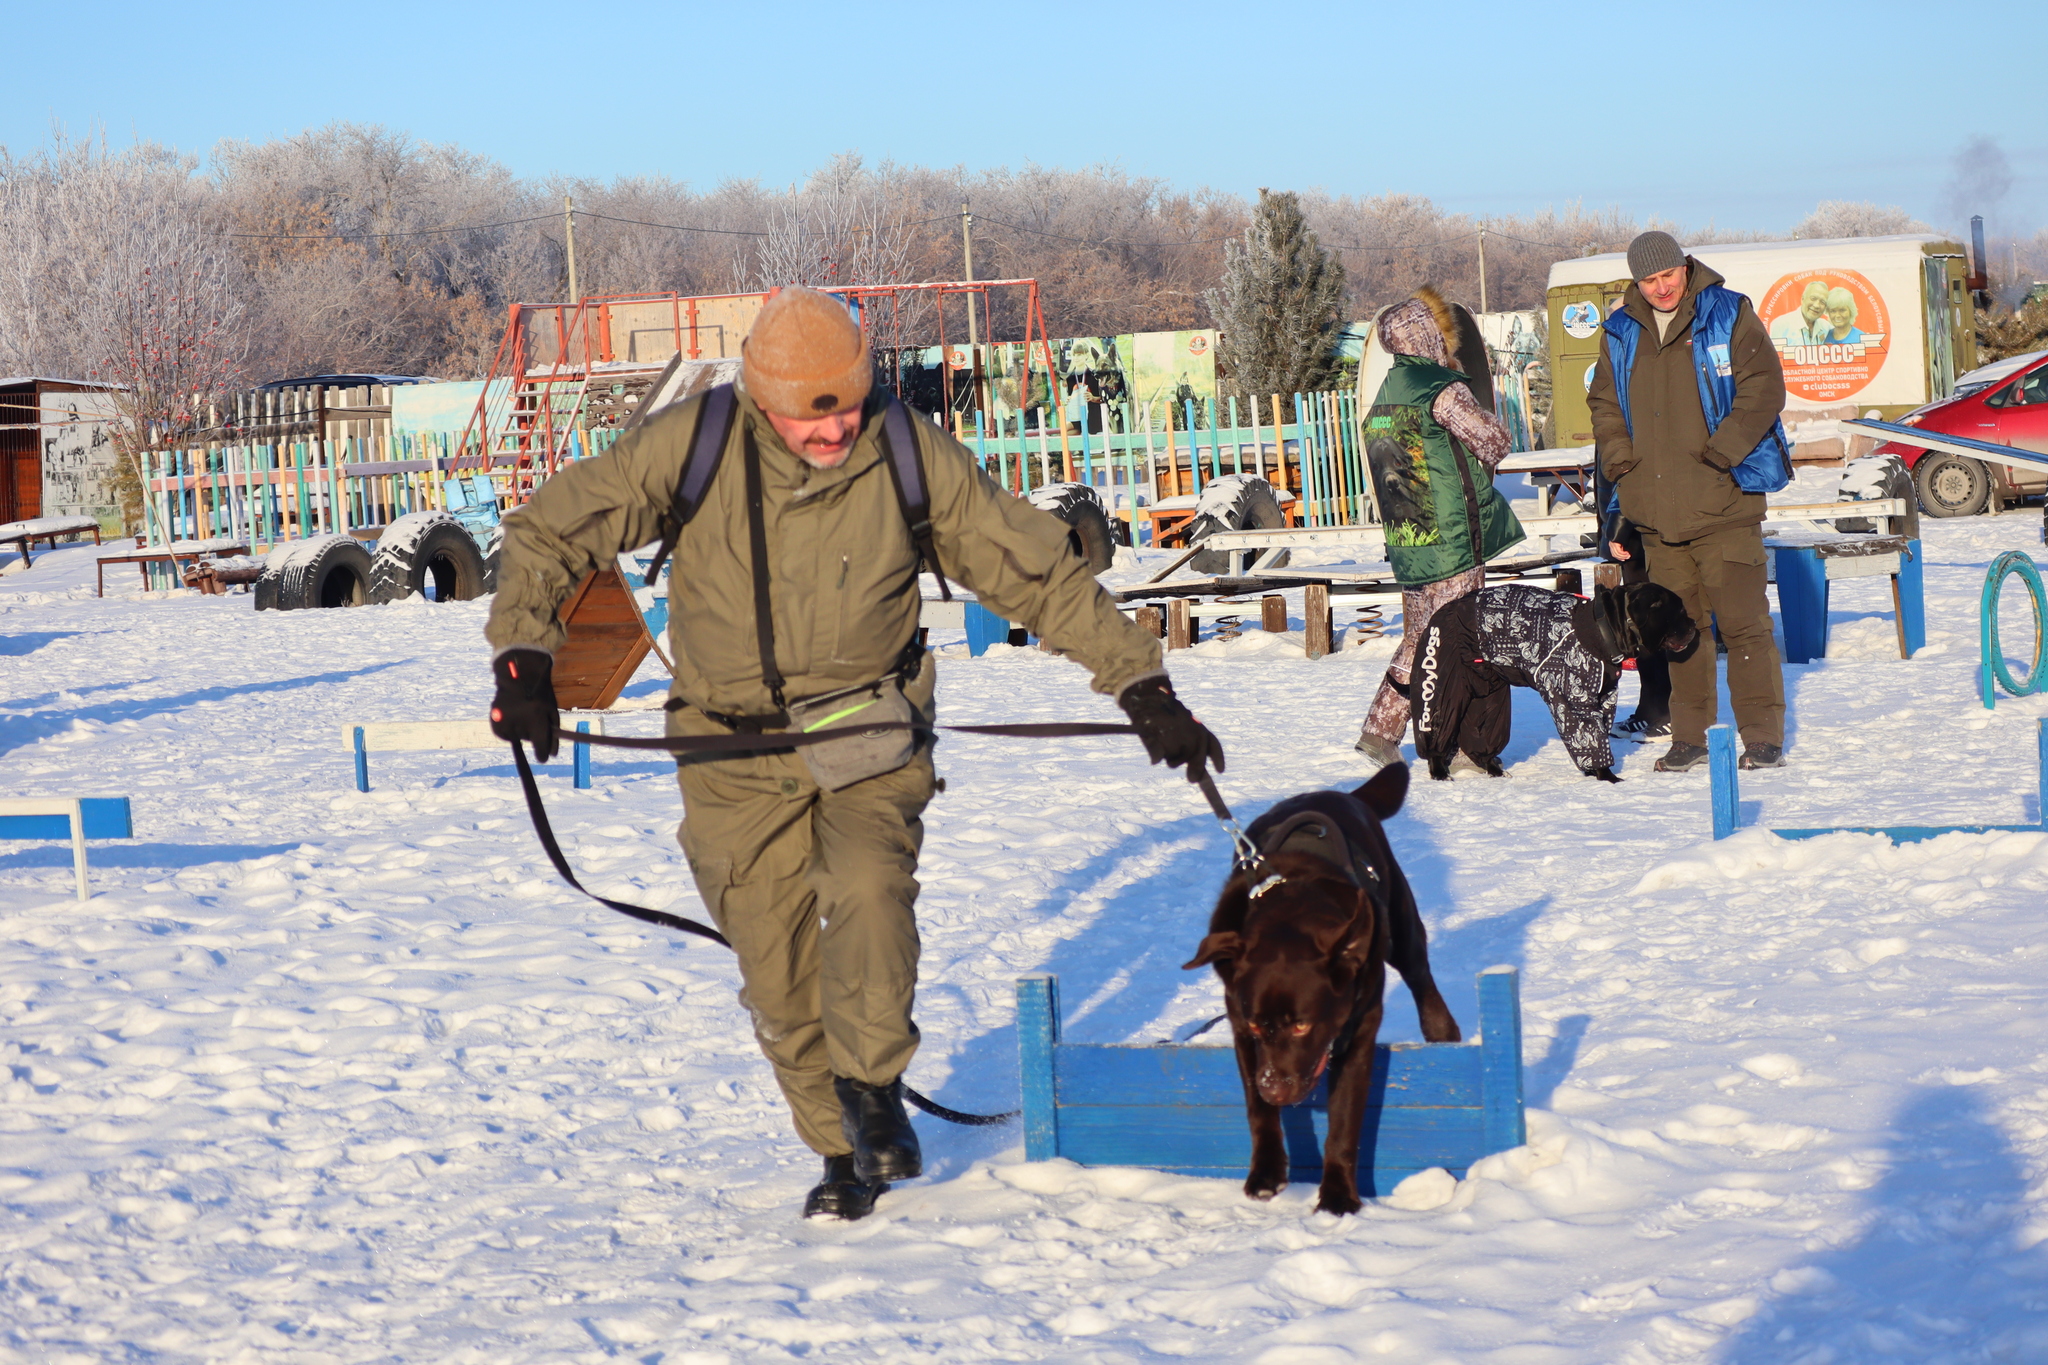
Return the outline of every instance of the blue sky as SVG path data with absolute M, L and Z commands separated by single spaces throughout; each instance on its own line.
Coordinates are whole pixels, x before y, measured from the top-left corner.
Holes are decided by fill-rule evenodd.
M 942 166 L 1119 164 L 1132 173 L 1247 193 L 1260 186 L 1424 195 L 1455 211 L 1515 212 L 1574 202 L 1733 228 L 1785 229 L 1823 197 L 1896 203 L 1937 224 L 1957 223 L 1957 152 L 1975 135 L 1994 137 L 2011 166 L 2011 188 L 1963 195 L 2001 231 L 2032 233 L 2048 222 L 2048 121 L 2038 113 L 2039 63 L 2048 47 L 2048 4 L 1995 1 L 1950 9 L 1887 3 L 1557 4 L 1324 4 L 1277 0 L 1246 4 L 814 4 L 395 5 L 142 4 L 119 0 L 83 9 L 28 5 L 9 19 L 10 72 L 0 100 L 0 142 L 25 152 L 58 120 L 73 134 L 103 126 L 113 142 L 145 137 L 201 153 L 220 138 L 266 139 L 335 120 L 370 121 L 485 153 L 521 174 L 666 175 L 706 188 L 727 176 L 789 183 L 839 151 Z

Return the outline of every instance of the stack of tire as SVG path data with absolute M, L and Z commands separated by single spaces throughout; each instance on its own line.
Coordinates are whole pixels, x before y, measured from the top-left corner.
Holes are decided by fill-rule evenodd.
M 1050 483 L 1031 490 L 1025 495 L 1033 505 L 1054 515 L 1069 526 L 1069 541 L 1076 554 L 1088 564 L 1091 572 L 1102 573 L 1113 565 L 1116 547 L 1129 544 L 1128 522 L 1110 516 L 1095 488 L 1080 483 Z
M 1235 474 L 1214 480 L 1202 490 L 1188 532 L 1187 545 L 1198 546 L 1219 531 L 1280 529 L 1286 524 L 1276 492 L 1268 481 L 1254 474 Z M 1198 574 L 1224 574 L 1230 570 L 1230 551 L 1198 552 L 1188 566 Z M 1284 551 L 1270 567 L 1284 567 L 1288 558 Z
M 494 591 L 497 562 L 497 533 L 487 556 L 460 522 L 443 511 L 404 515 L 383 530 L 374 556 L 350 535 L 331 535 L 295 542 L 273 551 L 254 587 L 255 610 L 294 610 L 390 603 L 414 596 L 437 602 L 470 600 Z

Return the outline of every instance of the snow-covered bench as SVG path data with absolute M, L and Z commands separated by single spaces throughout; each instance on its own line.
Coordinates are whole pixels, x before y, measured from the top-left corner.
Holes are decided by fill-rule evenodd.
M 80 901 L 89 899 L 86 841 L 92 839 L 133 838 L 129 798 L 18 797 L 0 799 L 0 840 L 70 840 L 73 849 L 77 896 Z
M 18 548 L 25 568 L 32 564 L 30 553 L 32 543 L 37 540 L 53 542 L 61 537 L 91 533 L 95 545 L 101 544 L 101 529 L 97 520 L 89 517 L 42 517 L 0 524 L 0 546 L 11 544 Z

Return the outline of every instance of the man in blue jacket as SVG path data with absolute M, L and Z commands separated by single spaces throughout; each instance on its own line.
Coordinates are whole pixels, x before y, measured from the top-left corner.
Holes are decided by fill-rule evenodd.
M 1656 770 L 1680 771 L 1704 764 L 1706 730 L 1717 713 L 1716 654 L 1707 630 L 1711 618 L 1727 645 L 1729 694 L 1744 748 L 1741 767 L 1782 767 L 1784 688 L 1767 596 L 1762 526 L 1767 494 L 1790 482 L 1789 449 L 1779 420 L 1786 392 L 1778 354 L 1748 298 L 1725 288 L 1721 275 L 1686 255 L 1669 233 L 1654 231 L 1639 235 L 1627 250 L 1632 283 L 1621 307 L 1609 318 L 1589 394 L 1599 463 L 1618 488 L 1621 514 L 1642 532 L 1650 579 L 1681 596 L 1703 636 L 1689 657 L 1672 662 L 1671 745 Z

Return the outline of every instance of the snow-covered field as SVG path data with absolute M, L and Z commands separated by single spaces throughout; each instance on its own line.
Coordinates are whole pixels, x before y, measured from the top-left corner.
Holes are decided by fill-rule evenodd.
M 1535 698 L 1519 693 L 1508 781 L 1421 782 L 1390 833 L 1425 907 L 1439 982 L 1469 1025 L 1478 970 L 1505 961 L 1522 969 L 1532 1142 L 1340 1220 L 1312 1212 L 1312 1186 L 1259 1205 L 1228 1182 L 1024 1162 L 1016 1129 L 962 1130 L 919 1118 L 931 1170 L 858 1225 L 803 1223 L 795 1211 L 818 1166 L 791 1134 L 719 950 L 622 920 L 557 883 L 528 828 L 507 759 L 495 751 L 375 756 L 370 794 L 355 793 L 339 727 L 360 720 L 477 717 L 489 697 L 482 603 L 256 615 L 247 596 L 139 598 L 131 570 L 95 601 L 87 547 L 0 578 L 0 792 L 132 795 L 137 839 L 93 846 L 93 901 L 73 901 L 65 847 L 0 846 L 0 1362 L 970 1361 L 1794 1365 L 2048 1360 L 2048 1062 L 2042 1051 L 2048 834 L 1957 836 L 1901 847 L 1858 835 L 1787 844 L 1758 829 L 1710 842 L 1705 775 L 1653 775 L 1655 748 L 1627 749 L 1618 788 L 1578 778 Z M 1212 976 L 1181 971 L 1227 861 L 1227 841 L 1195 793 L 1116 740 L 1045 744 L 949 737 L 939 753 L 948 788 L 928 815 L 918 1086 L 958 1108 L 1015 1104 L 1014 978 L 1054 970 L 1079 1039 L 1158 1039 L 1220 1007 Z M 2034 697 L 1982 710 L 1972 681 L 1982 569 L 1999 550 L 2038 547 L 2039 512 L 1928 525 L 1930 646 L 1898 661 L 1883 579 L 1836 585 L 1833 658 L 1790 670 L 1789 768 L 1744 776 L 1745 819 L 1780 825 L 2037 821 Z M 1350 742 L 1389 641 L 1307 662 L 1296 638 L 1248 634 L 1171 657 L 1176 681 L 1229 747 L 1226 791 L 1244 815 L 1297 790 L 1359 780 Z M 595 790 L 573 792 L 561 765 L 542 777 L 571 858 L 597 890 L 701 915 L 672 837 L 680 806 L 667 763 L 599 755 Z M 1071 663 L 1008 649 L 940 662 L 945 719 L 1119 718 Z M 1389 1009 L 1393 1038 L 1417 1036 L 1404 994 Z M 613 723 L 614 732 L 655 732 L 652 712 Z M 648 704 L 663 685 L 650 671 L 628 693 Z

